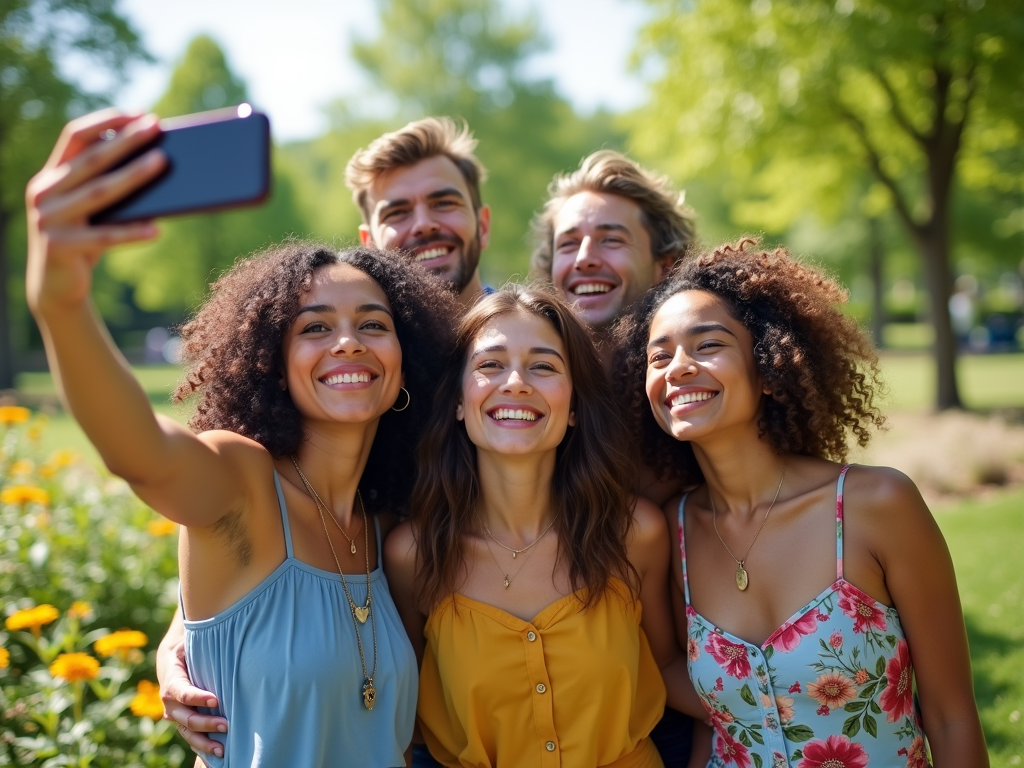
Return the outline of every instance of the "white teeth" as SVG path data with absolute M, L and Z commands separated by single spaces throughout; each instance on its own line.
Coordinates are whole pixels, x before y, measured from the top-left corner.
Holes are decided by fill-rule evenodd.
M 370 373 L 345 373 L 333 375 L 323 379 L 323 382 L 328 385 L 348 383 L 368 383 L 370 380 Z
M 444 247 L 439 247 L 437 248 L 433 248 L 422 252 L 416 255 L 415 261 L 418 262 L 437 258 L 445 255 L 448 253 L 448 249 Z
M 575 286 L 571 291 L 576 295 L 590 294 L 599 293 L 608 293 L 613 287 L 603 283 L 589 283 Z
M 694 392 L 692 393 L 684 393 L 677 396 L 671 400 L 671 407 L 688 404 L 693 402 L 706 401 L 717 395 L 717 393 L 711 392 Z
M 498 420 L 536 421 L 537 415 L 531 411 L 520 409 L 501 408 L 492 413 L 492 417 Z

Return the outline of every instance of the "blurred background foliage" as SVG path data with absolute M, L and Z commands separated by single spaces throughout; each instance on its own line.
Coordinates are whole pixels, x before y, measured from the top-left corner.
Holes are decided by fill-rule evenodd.
M 141 351 L 149 328 L 179 324 L 221 269 L 254 250 L 290 235 L 316 237 L 341 245 L 355 241 L 360 218 L 342 178 L 348 157 L 381 133 L 429 113 L 464 118 L 480 140 L 479 154 L 490 173 L 483 192 L 494 213 L 491 244 L 481 263 L 485 281 L 494 285 L 528 271 L 528 220 L 541 204 L 550 178 L 599 147 L 618 148 L 672 177 L 698 212 L 700 237 L 710 246 L 751 231 L 828 266 L 851 288 L 851 311 L 889 345 L 936 349 L 941 354 L 935 404 L 945 408 L 960 403 L 952 366 L 958 348 L 1016 348 L 1024 295 L 1024 19 L 1013 0 L 648 0 L 652 19 L 635 42 L 635 63 L 650 84 L 647 102 L 632 114 L 580 113 L 547 80 L 530 75 L 529 61 L 546 50 L 549 41 L 535 14 L 514 12 L 499 0 L 375 0 L 379 33 L 352 36 L 349 53 L 371 83 L 364 98 L 340 100 L 329 106 L 330 129 L 317 138 L 275 147 L 273 200 L 260 209 L 164 221 L 159 242 L 114 251 L 97 273 L 96 301 L 122 348 Z M 109 101 L 128 64 L 148 56 L 114 0 L 4 0 L 0 7 L 0 285 L 0 390 L 14 387 L 15 371 L 41 368 L 40 342 L 23 304 L 24 241 L 22 189 L 43 161 L 65 119 Z M 168 117 L 246 100 L 247 86 L 213 38 L 199 36 L 183 52 L 155 110 Z M 106 76 L 107 89 L 85 90 L 55 66 L 70 56 Z M 951 295 L 961 314 L 947 321 Z

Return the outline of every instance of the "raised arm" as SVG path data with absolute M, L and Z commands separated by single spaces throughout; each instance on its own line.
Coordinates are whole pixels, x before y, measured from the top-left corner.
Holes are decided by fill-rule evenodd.
M 172 420 L 155 415 L 146 395 L 110 338 L 90 299 L 92 272 L 105 249 L 115 245 L 152 238 L 157 234 L 152 222 L 90 226 L 89 217 L 144 185 L 162 171 L 167 161 L 159 150 L 151 150 L 117 170 L 108 170 L 160 134 L 156 117 L 127 116 L 108 109 L 68 123 L 44 168 L 32 179 L 27 188 L 28 246 L 26 289 L 28 304 L 39 325 L 50 366 L 63 403 L 83 428 L 110 470 L 128 481 L 139 496 L 168 518 L 188 526 L 210 526 L 242 501 L 238 473 L 230 471 L 222 449 L 233 441 L 213 435 L 203 441 Z

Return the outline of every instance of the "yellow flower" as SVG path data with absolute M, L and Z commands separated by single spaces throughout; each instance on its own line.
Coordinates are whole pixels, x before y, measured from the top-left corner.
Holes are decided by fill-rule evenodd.
M 0 669 L 8 668 L 9 664 L 10 656 L 9 651 L 5 648 L 0 647 Z
M 0 491 L 0 503 L 14 505 L 25 505 L 29 503 L 33 503 L 48 507 L 50 499 L 48 492 L 41 488 L 29 485 L 17 485 L 15 486 L 10 486 Z
M 69 682 L 80 682 L 94 679 L 98 676 L 100 667 L 99 661 L 86 653 L 77 652 L 60 654 L 50 666 L 49 670 L 52 676 L 61 678 Z
M 24 423 L 28 421 L 31 415 L 30 409 L 18 406 L 0 406 L 0 424 L 7 426 L 20 423 Z
M 122 659 L 127 659 L 129 651 L 132 649 L 145 647 L 148 641 L 147 637 L 144 633 L 134 630 L 120 630 L 95 641 L 94 647 L 99 656 L 109 657 L 115 654 Z
M 131 712 L 138 717 L 148 717 L 154 720 L 163 719 L 164 711 L 158 685 L 148 680 L 143 680 L 138 683 L 136 696 L 132 700 L 130 704 Z
M 74 601 L 68 611 L 68 616 L 72 618 L 83 619 L 92 614 L 92 608 L 89 603 L 82 601 Z
M 150 535 L 157 536 L 164 536 L 174 534 L 177 529 L 177 524 L 171 521 L 164 519 L 149 521 L 147 526 L 147 530 Z
M 56 620 L 59 616 L 59 612 L 53 605 L 44 604 L 31 608 L 18 611 L 6 619 L 5 625 L 8 630 L 13 631 L 28 629 L 37 634 L 40 627 Z
M 73 451 L 65 449 L 61 449 L 54 452 L 48 459 L 47 463 L 59 469 L 70 465 L 74 463 L 78 460 L 78 455 Z
M 33 462 L 27 459 L 21 459 L 12 463 L 10 467 L 10 472 L 11 476 L 23 476 L 31 474 L 34 467 Z

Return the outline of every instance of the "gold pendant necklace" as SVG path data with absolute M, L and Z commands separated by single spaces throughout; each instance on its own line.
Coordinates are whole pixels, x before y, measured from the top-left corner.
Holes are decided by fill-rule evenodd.
M 510 575 L 504 571 L 504 570 L 485 539 L 485 547 L 499 569 L 503 576 L 503 585 L 506 590 L 511 586 L 512 581 L 525 566 L 532 553 L 526 557 L 514 574 Z M 553 519 L 541 533 L 536 540 L 526 547 L 518 550 L 513 549 L 504 545 L 493 536 L 481 518 L 480 523 L 490 538 L 494 540 L 500 546 L 513 553 L 513 559 L 515 559 L 517 554 L 528 550 L 540 541 L 552 526 L 554 521 Z
M 717 513 L 709 485 L 708 494 L 713 514 L 713 527 L 720 541 L 737 565 L 737 569 L 735 573 L 735 581 L 737 588 L 741 591 L 745 591 L 749 584 L 749 578 L 745 566 L 745 562 L 779 496 L 786 472 L 786 464 L 784 461 L 781 477 L 774 497 L 743 558 L 737 559 L 722 537 L 717 528 Z
M 364 606 L 357 606 L 352 598 L 345 576 L 332 543 L 326 522 L 324 512 L 326 508 L 299 467 L 296 457 L 292 455 L 291 460 L 306 488 L 314 500 L 333 557 L 337 566 L 352 618 L 364 677 L 362 689 L 363 706 L 368 710 L 372 710 L 376 702 L 376 691 L 373 685 L 378 659 L 377 637 L 375 626 L 375 617 L 371 611 L 372 595 L 369 561 L 368 528 L 366 511 L 358 487 L 356 493 L 363 519 L 367 597 Z M 364 650 L 358 625 L 365 624 L 368 617 L 370 619 L 373 642 L 374 661 L 372 671 L 368 673 L 366 663 Z M 354 542 L 351 550 L 355 552 Z
M 315 502 L 326 509 L 328 507 L 319 496 L 299 466 L 293 455 L 292 460 L 298 474 L 308 492 L 313 498 Z M 350 552 L 353 556 L 357 554 L 357 549 L 354 537 L 349 537 L 333 515 L 330 515 L 332 521 L 338 529 L 350 544 Z M 365 516 L 364 518 L 364 527 L 365 525 Z
M 540 541 L 552 526 L 554 522 L 553 518 L 545 528 L 532 543 L 520 549 L 515 549 L 507 546 L 497 539 L 489 529 L 485 522 L 481 518 L 480 522 L 487 535 L 496 543 L 504 549 L 512 553 L 512 558 L 516 559 L 517 555 L 522 553 L 528 550 Z

